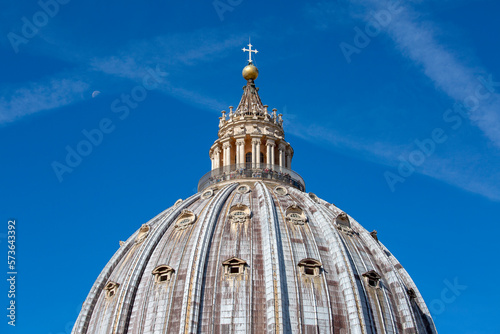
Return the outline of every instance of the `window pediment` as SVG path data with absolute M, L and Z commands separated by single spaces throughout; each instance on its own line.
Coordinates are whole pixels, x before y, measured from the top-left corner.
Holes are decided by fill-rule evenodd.
M 247 266 L 247 262 L 241 259 L 234 257 L 231 258 L 226 260 L 222 262 L 222 264 L 224 268 L 224 275 L 232 276 L 243 275 Z

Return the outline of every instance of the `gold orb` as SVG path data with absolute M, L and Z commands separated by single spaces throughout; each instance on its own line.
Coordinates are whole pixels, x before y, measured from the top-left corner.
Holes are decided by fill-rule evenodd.
M 247 80 L 255 80 L 258 76 L 259 72 L 257 68 L 254 65 L 250 64 L 246 66 L 245 66 L 242 72 L 243 77 Z

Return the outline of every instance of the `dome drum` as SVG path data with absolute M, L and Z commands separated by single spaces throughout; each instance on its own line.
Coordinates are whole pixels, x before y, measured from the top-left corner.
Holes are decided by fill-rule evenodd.
M 250 164 L 234 164 L 212 170 L 204 175 L 200 180 L 198 184 L 198 191 L 202 191 L 208 187 L 216 184 L 230 182 L 247 179 L 260 180 L 283 184 L 289 186 L 305 191 L 305 182 L 299 174 L 290 169 L 270 164 L 257 164 L 255 167 Z

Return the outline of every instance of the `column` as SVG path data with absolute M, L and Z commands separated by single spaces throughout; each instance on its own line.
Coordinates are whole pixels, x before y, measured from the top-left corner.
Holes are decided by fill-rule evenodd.
M 281 167 L 285 167 L 285 145 L 282 143 L 280 143 L 278 147 L 279 151 L 279 166 Z
M 261 158 L 260 145 L 260 140 L 257 140 L 256 145 L 256 168 L 260 168 L 261 161 L 260 156 Z
M 216 169 L 220 167 L 220 147 L 215 147 L 213 151 L 212 158 L 213 156 L 213 164 L 212 169 Z
M 267 152 L 266 163 L 269 165 L 274 164 L 274 154 L 275 144 L 274 140 L 268 139 L 266 143 L 267 148 Z
M 244 138 L 241 138 L 236 140 L 236 154 L 237 158 L 236 163 L 239 164 L 244 164 L 245 162 L 244 148 L 245 142 Z
M 245 164 L 246 163 L 245 150 L 245 141 L 246 140 L 242 139 L 242 142 L 240 146 L 240 156 L 241 160 L 240 162 L 241 164 Z
M 223 153 L 224 151 L 223 160 L 223 166 L 228 166 L 231 164 L 230 160 L 230 156 L 231 150 L 230 152 L 231 144 L 228 142 L 227 142 L 223 144 Z
M 289 147 L 286 151 L 286 168 L 291 169 L 291 163 L 292 153 Z
M 274 142 L 271 146 L 271 162 L 274 166 L 275 162 L 275 147 Z
M 256 156 L 257 158 L 257 143 L 258 139 L 252 139 L 252 168 L 256 168 L 257 161 Z

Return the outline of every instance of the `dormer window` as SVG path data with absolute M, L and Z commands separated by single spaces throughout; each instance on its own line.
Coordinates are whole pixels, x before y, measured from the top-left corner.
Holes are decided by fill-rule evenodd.
M 241 203 L 239 203 L 231 207 L 230 211 L 228 216 L 231 223 L 243 223 L 247 222 L 250 218 L 251 214 L 250 209 L 245 205 Z
M 299 269 L 299 271 L 302 275 L 309 276 L 319 276 L 321 272 L 321 270 L 322 264 L 318 261 L 314 259 L 308 258 L 300 261 L 298 265 Z
M 170 281 L 175 271 L 174 269 L 166 265 L 159 265 L 161 266 L 157 266 L 152 272 L 152 276 L 153 274 L 155 277 L 155 281 L 156 283 L 160 283 Z
M 381 277 L 378 273 L 373 270 L 371 270 L 361 275 L 364 277 L 365 281 L 368 285 L 369 286 L 375 288 L 379 288 L 379 285 Z
M 247 264 L 244 260 L 234 257 L 223 262 L 222 264 L 224 268 L 224 274 L 226 275 L 233 276 L 240 275 L 244 274 Z
M 286 221 L 292 223 L 296 225 L 303 225 L 307 222 L 307 218 L 305 214 L 302 209 L 298 206 L 294 204 L 286 209 Z
M 109 282 L 108 282 L 104 288 L 105 292 L 105 297 L 108 299 L 112 298 L 116 293 L 119 286 L 119 284 L 111 281 Z
M 181 230 L 183 230 L 187 228 L 194 223 L 196 219 L 196 215 L 192 212 L 187 210 L 183 210 L 180 215 L 175 224 L 175 228 Z

